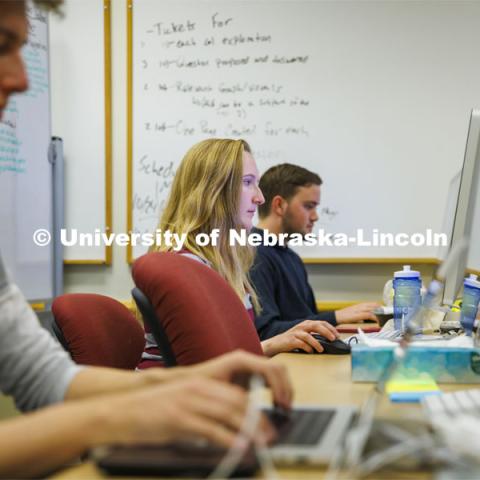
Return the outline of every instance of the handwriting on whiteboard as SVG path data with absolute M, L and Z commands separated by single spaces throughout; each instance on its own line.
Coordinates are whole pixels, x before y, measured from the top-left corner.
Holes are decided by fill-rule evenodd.
M 161 13 L 143 17 L 134 26 L 133 58 L 134 98 L 133 107 L 134 129 L 133 172 L 133 231 L 153 231 L 166 203 L 175 172 L 182 157 L 191 145 L 205 138 L 244 138 L 250 143 L 261 171 L 272 164 L 295 159 L 290 155 L 286 155 L 282 147 L 286 142 L 292 145 L 312 139 L 310 120 L 305 121 L 305 113 L 315 109 L 309 94 L 302 87 L 304 77 L 309 75 L 312 54 L 309 45 L 298 48 L 285 45 L 283 36 L 260 25 L 253 27 L 251 22 L 231 12 L 227 14 L 216 7 L 190 10 L 178 8 L 171 11 L 166 5 Z

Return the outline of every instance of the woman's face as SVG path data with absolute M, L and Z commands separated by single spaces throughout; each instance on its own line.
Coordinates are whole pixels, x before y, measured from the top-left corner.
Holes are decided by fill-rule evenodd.
M 258 206 L 264 203 L 264 197 L 258 185 L 260 178 L 255 160 L 251 154 L 247 152 L 243 152 L 243 170 L 241 192 L 240 197 L 238 219 L 241 226 L 249 231 L 252 227 L 252 220 Z

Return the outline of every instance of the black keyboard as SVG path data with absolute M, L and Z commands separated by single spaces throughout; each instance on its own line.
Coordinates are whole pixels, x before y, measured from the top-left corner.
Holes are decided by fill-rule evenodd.
M 268 410 L 265 412 L 267 416 L 277 430 L 277 438 L 273 445 L 289 445 L 308 446 L 317 444 L 325 432 L 335 413 L 335 410 L 309 410 L 295 409 L 287 414 L 274 410 Z

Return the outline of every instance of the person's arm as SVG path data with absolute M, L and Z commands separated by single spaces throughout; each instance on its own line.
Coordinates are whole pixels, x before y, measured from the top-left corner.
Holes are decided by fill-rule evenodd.
M 85 404 L 79 403 L 52 407 L 44 410 L 1 422 L 0 427 L 0 478 L 30 478 L 49 471 L 64 464 L 85 452 L 88 448 L 96 443 L 96 435 L 105 430 L 104 421 L 101 414 Z
M 3 393 L 13 396 L 18 408 L 24 411 L 31 410 L 65 400 L 80 399 L 116 391 L 126 391 L 140 388 L 148 385 L 159 384 L 182 377 L 194 377 L 196 374 L 221 379 L 230 372 L 257 373 L 261 374 L 271 388 L 275 402 L 285 405 L 289 402 L 284 390 L 291 390 L 287 375 L 272 364 L 264 364 L 265 360 L 246 353 L 238 354 L 233 358 L 227 356 L 220 359 L 213 365 L 170 369 L 150 369 L 143 372 L 131 372 L 99 367 L 80 367 L 74 363 L 67 354 L 45 329 L 41 328 L 37 319 L 19 291 L 14 285 L 8 285 L 0 294 L 0 389 Z
M 177 367 L 169 369 L 159 368 L 153 368 L 138 372 L 123 371 L 109 368 L 93 367 L 85 368 L 74 377 L 67 390 L 64 400 L 71 400 L 87 398 L 96 395 L 107 394 L 117 391 L 126 391 L 169 382 L 181 379 L 188 380 L 202 377 L 232 383 L 238 383 L 254 374 L 260 375 L 271 390 L 274 403 L 279 405 L 286 409 L 290 408 L 293 395 L 293 390 L 286 369 L 281 365 L 270 362 L 265 358 L 238 350 L 190 367 Z
M 282 310 L 277 303 L 278 291 L 279 286 L 277 280 L 281 274 L 267 254 L 257 251 L 254 264 L 250 272 L 250 276 L 261 305 L 262 310 L 256 314 L 255 323 L 260 339 L 265 340 L 285 332 L 307 320 L 316 320 L 325 321 L 334 326 L 343 323 L 352 323 L 367 320 L 379 321 L 372 312 L 380 304 L 373 302 L 367 302 L 354 305 L 335 311 L 326 311 L 318 312 L 316 307 L 314 294 L 308 282 L 307 273 L 303 267 L 304 285 L 308 290 L 308 299 L 306 299 L 305 309 L 311 310 L 309 314 L 290 320 L 282 319 Z
M 29 478 L 43 474 L 61 466 L 95 446 L 112 444 L 157 443 L 184 440 L 201 437 L 222 446 L 231 446 L 243 420 L 248 402 L 248 394 L 240 387 L 204 378 L 173 382 L 169 385 L 152 387 L 128 393 L 104 396 L 92 399 L 65 403 L 0 423 L 0 478 Z M 268 440 L 273 438 L 274 434 L 268 423 L 263 418 L 255 435 Z
M 275 336 L 283 333 L 294 327 L 306 319 L 301 319 L 288 320 L 282 319 L 281 314 L 272 292 L 272 296 L 268 293 L 268 287 L 259 289 L 258 289 L 256 285 L 257 293 L 262 292 L 259 296 L 260 303 L 262 308 L 261 312 L 255 315 L 255 324 L 260 340 L 266 340 Z
M 325 321 L 329 323 L 333 326 L 335 326 L 339 323 L 336 316 L 336 312 L 334 311 L 321 311 L 312 316 L 311 320 L 320 320 Z
M 365 302 L 357 304 L 335 311 L 336 320 L 339 324 L 346 323 L 354 323 L 361 322 L 366 320 L 370 320 L 374 321 L 378 323 L 378 318 L 374 315 L 373 310 L 381 306 L 378 302 Z
M 323 312 L 320 314 L 313 314 L 307 318 L 298 318 L 291 320 L 285 320 L 282 316 L 279 306 L 276 300 L 276 280 L 279 274 L 270 259 L 266 256 L 256 254 L 255 262 L 250 272 L 250 277 L 255 290 L 258 296 L 261 307 L 261 311 L 255 314 L 255 324 L 260 340 L 264 341 L 287 331 L 307 320 L 323 320 L 335 325 L 335 312 Z
M 154 368 L 139 372 L 102 367 L 85 367 L 75 375 L 66 390 L 64 400 L 77 400 L 99 395 L 117 392 L 125 392 L 157 384 L 162 384 L 173 379 L 175 375 L 171 369 Z
M 61 401 L 71 381 L 79 372 L 81 368 L 73 362 L 69 356 L 45 329 L 41 327 L 38 320 L 23 296 L 15 285 L 7 284 L 0 292 L 0 389 L 3 393 L 13 396 L 17 406 L 20 410 L 27 411 Z
M 283 333 L 270 338 L 261 342 L 263 351 L 265 355 L 271 357 L 280 353 L 289 352 L 296 350 L 302 350 L 308 353 L 316 352 L 321 353 L 323 349 L 322 345 L 311 335 L 314 333 L 320 334 L 328 340 L 332 341 L 338 338 L 338 333 L 335 328 L 327 322 L 316 320 L 305 320 L 294 327 Z
M 275 291 L 276 287 L 276 280 L 278 273 L 270 260 L 266 255 L 261 255 L 257 252 L 254 263 L 249 273 L 252 284 L 258 297 L 261 308 L 261 312 L 255 312 L 255 325 L 261 341 L 282 333 L 300 323 L 303 320 L 295 320 L 289 321 L 281 319 L 281 313 L 277 303 Z
M 314 313 L 309 319 L 316 320 L 320 320 L 325 321 L 329 323 L 333 326 L 335 326 L 339 323 L 335 311 L 331 310 L 323 311 L 319 312 L 317 308 L 315 296 L 313 290 L 310 285 L 308 281 L 308 275 L 306 270 L 303 265 L 304 280 L 305 284 L 309 291 L 309 302 Z

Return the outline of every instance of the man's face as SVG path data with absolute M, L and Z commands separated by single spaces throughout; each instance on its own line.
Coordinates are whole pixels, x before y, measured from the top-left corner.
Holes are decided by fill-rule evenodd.
M 28 82 L 24 63 L 21 54 L 21 48 L 27 40 L 28 31 L 26 18 L 22 2 L 4 2 L 0 1 L 0 120 L 7 104 L 9 96 L 13 93 L 25 91 L 28 87 Z M 17 3 L 17 5 L 11 5 Z
M 311 233 L 315 222 L 318 220 L 317 207 L 320 201 L 320 186 L 312 184 L 308 186 L 299 187 L 295 195 L 287 202 L 287 206 L 282 219 L 282 231 L 289 234 L 296 233 L 304 234 Z

